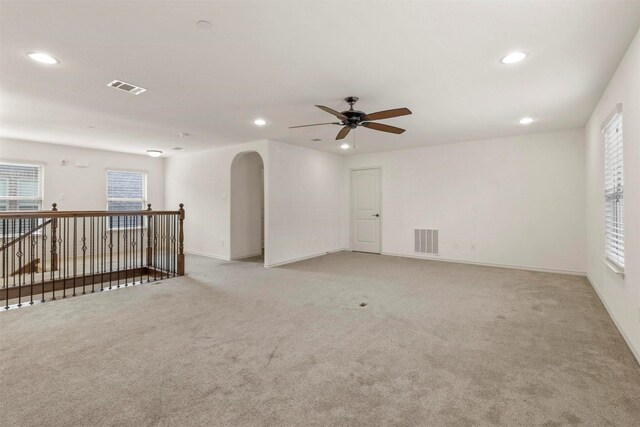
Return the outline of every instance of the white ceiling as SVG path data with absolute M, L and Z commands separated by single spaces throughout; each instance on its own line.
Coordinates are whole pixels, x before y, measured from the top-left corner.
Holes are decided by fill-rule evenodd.
M 19 1 L 0 2 L 0 136 L 139 153 L 156 148 L 173 155 L 172 146 L 184 146 L 186 152 L 268 138 L 340 153 L 334 138 L 340 127 L 334 126 L 289 130 L 287 126 L 330 121 L 332 117 L 314 107 L 316 103 L 344 111 L 344 96 L 360 96 L 357 108 L 369 112 L 407 106 L 415 114 L 382 122 L 408 129 L 402 136 L 358 129 L 356 151 L 360 153 L 583 126 L 640 24 L 640 1 L 444 1 L 440 2 L 314 1 L 281 2 L 271 1 L 196 2 L 180 1 L 112 2 L 100 1 Z M 116 78 L 149 89 L 137 97 L 105 86 Z M 62 62 L 55 67 L 35 63 L 24 55 L 33 50 L 47 51 Z M 500 65 L 499 59 L 512 50 L 525 50 L 530 57 L 518 65 Z M 525 128 L 516 122 L 524 115 L 536 116 L 537 122 Z M 212 28 L 204 31 L 196 27 L 197 20 L 210 20 Z M 268 125 L 260 129 L 251 123 L 257 116 L 267 119 Z M 179 131 L 192 136 L 180 139 Z

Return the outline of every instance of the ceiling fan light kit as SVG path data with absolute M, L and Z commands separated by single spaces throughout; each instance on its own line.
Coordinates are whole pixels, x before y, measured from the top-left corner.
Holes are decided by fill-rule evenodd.
M 373 121 L 398 117 L 413 114 L 408 108 L 398 108 L 389 110 L 385 110 L 367 114 L 362 111 L 356 110 L 352 107 L 360 98 L 353 96 L 345 98 L 350 107 L 348 110 L 339 112 L 328 107 L 320 105 L 316 105 L 316 107 L 334 116 L 340 120 L 339 122 L 332 122 L 295 126 L 289 128 L 296 128 L 325 125 L 341 125 L 343 127 L 336 136 L 336 140 L 344 139 L 352 129 L 362 126 L 369 129 L 396 134 L 402 134 L 406 130 L 401 128 L 379 123 Z

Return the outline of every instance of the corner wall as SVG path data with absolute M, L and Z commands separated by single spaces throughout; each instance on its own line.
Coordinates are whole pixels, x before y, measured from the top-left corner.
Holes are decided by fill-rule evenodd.
M 584 133 L 582 129 L 576 129 L 496 139 L 482 140 L 379 153 L 349 156 L 346 169 L 381 166 L 382 170 L 382 253 L 449 260 L 503 266 L 585 274 L 585 228 Z M 414 228 L 439 228 L 440 254 L 435 256 L 414 253 Z
M 164 159 L 138 155 L 52 144 L 2 138 L 0 142 L 0 161 L 43 164 L 44 196 L 42 210 L 50 210 L 52 202 L 58 203 L 58 210 L 105 210 L 107 198 L 106 191 L 106 173 L 107 169 L 143 171 L 147 173 L 147 201 L 157 210 L 165 210 L 164 195 Z M 75 161 L 87 162 L 88 167 L 77 167 Z M 178 210 L 178 204 L 165 206 Z M 62 160 L 66 160 L 66 165 L 61 165 Z
M 587 276 L 640 363 L 640 30 L 630 46 L 586 126 L 586 161 L 587 241 L 588 253 Z M 618 103 L 622 103 L 623 125 L 624 163 L 625 276 L 617 275 L 603 262 L 604 252 L 604 162 L 603 157 L 604 149 L 600 126 Z
M 220 148 L 192 154 L 185 154 L 167 159 L 166 174 L 166 199 L 169 204 L 184 203 L 186 212 L 185 227 L 185 248 L 187 252 L 228 260 L 232 258 L 229 246 L 231 217 L 230 193 L 231 189 L 230 174 L 232 161 L 239 152 L 256 151 L 263 158 L 265 173 L 265 266 L 275 266 L 345 248 L 343 168 L 344 161 L 341 156 L 308 149 L 276 141 L 261 141 Z

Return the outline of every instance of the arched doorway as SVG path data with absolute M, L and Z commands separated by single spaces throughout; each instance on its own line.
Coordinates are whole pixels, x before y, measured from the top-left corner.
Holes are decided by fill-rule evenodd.
M 238 153 L 231 164 L 230 215 L 230 256 L 232 260 L 243 260 L 264 263 L 264 217 L 265 213 L 264 206 L 264 163 L 260 154 L 254 151 Z

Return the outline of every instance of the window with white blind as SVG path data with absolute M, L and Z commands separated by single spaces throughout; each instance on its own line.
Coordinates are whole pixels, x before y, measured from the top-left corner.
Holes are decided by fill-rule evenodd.
M 605 254 L 607 260 L 623 271 L 625 263 L 624 254 L 624 199 L 623 148 L 623 126 L 621 105 L 618 105 L 615 110 L 604 124 L 602 130 L 604 138 L 604 165 L 605 231 Z
M 41 210 L 43 197 L 43 169 L 41 165 L 37 165 L 13 163 L 6 163 L 2 162 L 0 165 L 0 211 L 32 211 Z
M 142 172 L 109 170 L 107 173 L 107 210 L 112 211 L 139 211 L 145 209 L 146 197 L 146 174 Z M 136 227 L 140 225 L 142 218 L 128 217 L 110 217 L 109 227 L 112 228 Z
M 43 167 L 38 165 L 0 162 L 0 211 L 36 211 L 42 209 L 43 191 Z M 20 235 L 28 231 L 35 226 L 38 220 L 4 220 L 0 222 L 0 234 L 3 238 Z

